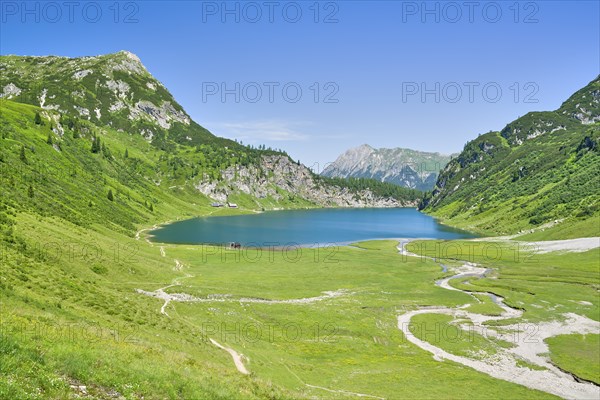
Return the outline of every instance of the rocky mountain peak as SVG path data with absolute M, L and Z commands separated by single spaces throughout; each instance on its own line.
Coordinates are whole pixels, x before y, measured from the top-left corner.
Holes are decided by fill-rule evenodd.
M 358 147 L 350 149 L 342 154 L 322 172 L 322 176 L 348 178 L 369 178 L 396 184 L 408 188 L 423 190 L 430 190 L 434 186 L 438 173 L 447 164 L 451 157 L 437 153 L 430 153 L 400 148 L 389 149 L 383 148 L 375 149 L 366 143 Z
M 362 152 L 370 152 L 374 150 L 374 148 L 367 144 L 363 144 L 358 147 L 354 149 L 354 150 Z
M 0 56 L 0 97 L 37 106 L 54 113 L 87 120 L 98 126 L 109 126 L 114 129 L 143 136 L 146 140 L 159 146 L 164 146 L 165 141 L 170 139 L 180 143 L 195 145 L 214 140 L 214 136 L 194 122 L 163 85 L 148 72 L 137 55 L 129 51 L 123 50 L 116 53 L 98 56 L 70 58 L 66 57 L 38 57 Z
M 376 150 L 367 144 L 360 145 L 362 146 L 354 148 L 348 150 L 339 156 L 333 164 L 340 166 L 349 166 L 357 163 L 366 158 Z
M 122 50 L 117 53 L 118 54 L 122 54 L 126 56 L 126 57 L 130 59 L 138 62 L 141 63 L 141 61 L 139 57 L 135 54 L 129 51 L 125 50 Z

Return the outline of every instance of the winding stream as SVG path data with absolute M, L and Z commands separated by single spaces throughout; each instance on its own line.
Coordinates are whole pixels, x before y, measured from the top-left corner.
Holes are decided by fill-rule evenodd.
M 475 295 L 486 295 L 503 310 L 501 316 L 487 316 L 466 311 L 470 303 L 454 308 L 444 307 L 424 308 L 408 312 L 398 316 L 398 327 L 410 342 L 422 349 L 431 353 L 437 361 L 449 360 L 472 368 L 487 375 L 566 398 L 589 399 L 600 399 L 600 386 L 592 383 L 579 382 L 571 375 L 555 367 L 544 354 L 550 352 L 544 339 L 561 334 L 583 334 L 600 332 L 600 323 L 585 317 L 571 313 L 563 314 L 565 321 L 554 321 L 535 324 L 514 324 L 496 327 L 484 326 L 485 321 L 502 320 L 522 317 L 523 312 L 505 304 L 503 298 L 494 294 L 485 292 L 470 292 L 453 287 L 448 282 L 453 279 L 463 279 L 469 277 L 485 277 L 489 270 L 468 262 L 454 269 L 455 275 L 436 281 L 436 285 L 444 289 L 462 292 L 472 297 L 477 302 L 481 302 Z M 442 314 L 449 315 L 456 319 L 469 319 L 474 325 L 458 325 L 463 329 L 473 329 L 480 335 L 510 342 L 515 346 L 508 349 L 498 348 L 498 353 L 484 360 L 474 359 L 452 354 L 428 342 L 417 338 L 410 330 L 412 317 L 421 314 Z M 517 360 L 524 361 L 546 369 L 534 370 L 518 365 Z M 401 243 L 398 248 L 401 254 L 415 256 L 404 249 L 405 243 Z M 447 271 L 448 267 L 441 265 L 443 270 Z

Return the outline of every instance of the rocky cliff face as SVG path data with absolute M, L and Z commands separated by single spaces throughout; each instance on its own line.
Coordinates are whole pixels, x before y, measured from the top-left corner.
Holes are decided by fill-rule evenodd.
M 315 204 L 327 207 L 397 207 L 416 206 L 417 202 L 401 201 L 395 199 L 376 196 L 369 190 L 354 192 L 348 189 L 330 185 L 322 185 L 309 169 L 303 165 L 299 165 L 284 156 L 264 156 L 259 166 L 235 167 L 230 167 L 222 172 L 220 181 L 210 180 L 205 178 L 199 181 L 196 187 L 203 194 L 217 201 L 224 202 L 232 195 L 243 193 L 259 199 L 271 198 L 279 202 L 286 196 L 297 196 Z
M 136 55 L 127 51 L 122 51 L 117 53 L 97 56 L 74 58 L 51 56 L 36 57 L 4 56 L 0 57 L 0 98 L 38 106 L 46 110 L 52 110 L 62 114 L 86 120 L 98 126 L 106 126 L 133 134 L 138 134 L 159 146 L 169 139 L 180 143 L 193 145 L 217 139 L 201 126 L 195 123 L 173 97 L 163 84 L 153 77 Z
M 433 188 L 439 172 L 447 164 L 451 157 L 437 153 L 429 153 L 400 148 L 388 149 L 384 148 L 375 149 L 365 144 L 356 148 L 350 149 L 341 155 L 322 172 L 322 176 L 349 178 L 369 178 L 398 185 L 404 187 L 427 191 Z

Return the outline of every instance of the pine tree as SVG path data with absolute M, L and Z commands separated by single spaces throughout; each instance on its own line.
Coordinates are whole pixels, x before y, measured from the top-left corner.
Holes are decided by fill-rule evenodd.
M 124 156 L 124 158 L 127 158 L 125 159 L 129 158 L 129 156 L 128 149 L 126 148 Z
M 110 202 L 114 201 L 114 198 L 113 194 L 112 189 L 109 189 L 107 197 Z
M 150 203 L 150 211 L 153 212 L 154 210 L 152 203 Z
M 25 147 L 23 146 L 22 145 L 20 152 L 20 160 L 25 163 L 27 163 L 27 159 L 25 151 Z
M 34 123 L 37 125 L 41 125 L 42 123 L 41 117 L 39 113 L 40 112 L 36 112 L 34 119 Z
M 53 138 L 51 133 L 49 133 L 48 136 L 47 140 L 47 144 L 52 145 L 53 143 Z
M 28 194 L 29 198 L 33 198 L 34 196 L 34 190 L 32 185 L 30 185 L 28 189 Z
M 100 140 L 98 137 L 94 137 L 92 140 L 92 144 L 91 151 L 93 153 L 98 153 L 100 150 Z

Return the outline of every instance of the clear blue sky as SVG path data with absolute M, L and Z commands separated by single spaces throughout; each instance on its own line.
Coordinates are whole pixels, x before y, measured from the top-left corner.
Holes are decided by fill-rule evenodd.
M 460 151 L 465 142 L 488 130 L 497 130 L 527 111 L 556 109 L 568 96 L 600 74 L 600 9 L 598 1 L 521 1 L 476 1 L 473 7 L 470 2 L 350 1 L 328 2 L 300 1 L 248 2 L 222 2 L 180 1 L 125 1 L 114 7 L 115 1 L 80 2 L 71 9 L 62 2 L 28 2 L 25 10 L 20 2 L 0 1 L 0 54 L 81 56 L 103 54 L 126 49 L 138 55 L 150 72 L 163 82 L 194 119 L 217 135 L 240 139 L 245 143 L 264 144 L 284 149 L 307 165 L 332 161 L 345 149 L 365 143 L 378 147 L 403 147 L 447 153 Z M 233 93 L 221 98 L 221 84 L 234 91 L 239 82 L 239 103 Z M 294 103 L 298 86 L 303 96 Z M 421 98 L 422 83 L 429 92 Z M 258 98 L 256 87 L 261 87 L 262 97 Z M 273 99 L 269 98 L 269 87 L 273 87 Z

